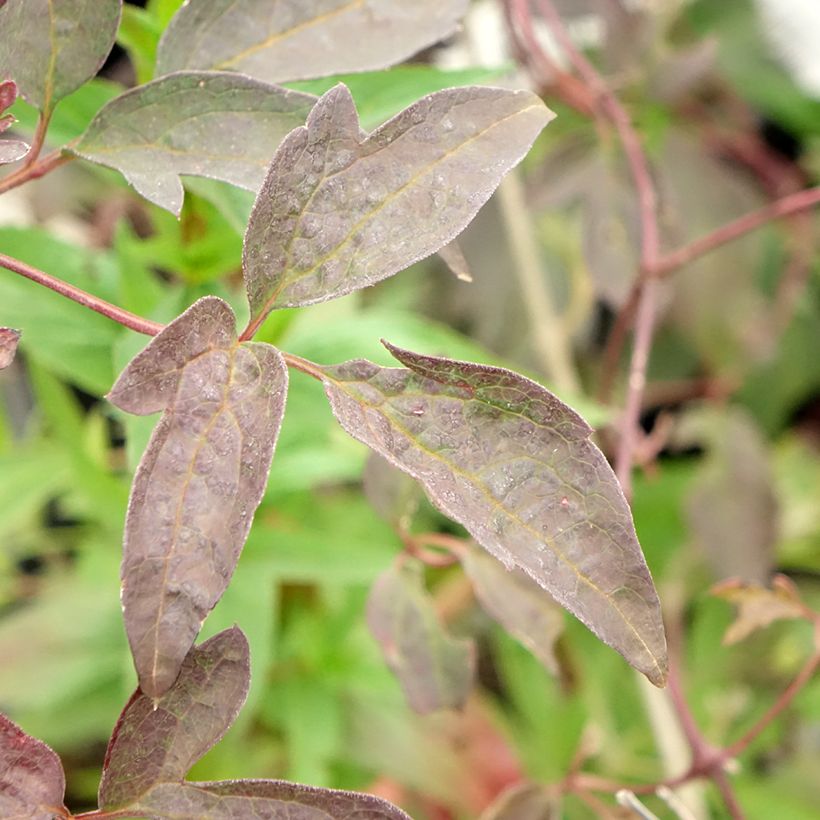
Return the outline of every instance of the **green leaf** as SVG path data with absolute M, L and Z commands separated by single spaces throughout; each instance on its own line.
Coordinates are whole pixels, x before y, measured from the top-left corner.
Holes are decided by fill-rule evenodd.
M 142 196 L 177 215 L 181 212 L 184 192 L 178 176 L 184 174 L 220 179 L 250 190 L 258 190 L 277 145 L 288 132 L 303 123 L 315 100 L 312 96 L 274 86 L 233 73 L 181 72 L 130 90 L 112 101 L 100 111 L 73 150 L 78 156 L 121 172 Z
M 397 63 L 452 34 L 467 8 L 467 0 L 415 0 L 411 5 L 377 0 L 281 0 L 273 5 L 267 0 L 190 0 L 174 17 L 160 43 L 157 66 L 157 75 L 188 69 L 233 70 L 270 82 L 279 82 L 349 72 L 384 68 Z
M 119 44 L 128 52 L 136 73 L 137 84 L 144 84 L 152 80 L 158 43 L 163 30 L 156 20 L 147 10 L 127 4 L 123 9 L 122 21 L 117 38 Z
M 311 112 L 305 127 L 292 132 L 279 147 L 256 201 L 245 238 L 244 271 L 252 313 L 258 320 L 274 308 L 306 305 L 334 298 L 383 280 L 443 247 L 466 227 L 509 170 L 519 162 L 552 115 L 535 94 L 478 87 L 448 90 L 422 99 L 370 135 L 363 135 L 350 92 L 341 84 L 324 95 Z
M 122 601 L 127 632 L 143 692 L 157 698 L 172 685 L 204 619 L 224 592 L 246 539 L 254 512 L 262 497 L 283 413 L 288 374 L 280 353 L 268 344 L 236 344 L 234 315 L 227 303 L 215 297 L 204 297 L 171 323 L 128 365 L 109 395 L 111 402 L 126 412 L 142 415 L 165 411 L 153 434 L 134 481 L 125 528 Z
M 67 813 L 63 806 L 65 787 L 65 778 L 61 762 L 56 754 L 45 744 L 26 734 L 4 715 L 0 713 L 0 815 L 7 818 L 25 820 L 53 820 L 57 814 L 65 817 Z
M 406 563 L 382 574 L 372 588 L 367 605 L 367 621 L 371 631 L 381 647 L 387 663 L 398 678 L 409 704 L 415 711 L 424 714 L 442 709 L 462 708 L 472 688 L 475 669 L 475 647 L 471 641 L 454 639 L 446 633 L 437 616 L 433 600 L 424 588 L 420 565 Z
M 113 46 L 121 14 L 122 0 L 9 0 L 0 6 L 0 75 L 14 78 L 25 100 L 44 112 L 50 113 L 56 103 L 96 74 Z
M 420 481 L 433 503 L 468 530 L 475 540 L 509 568 L 520 568 L 655 684 L 662 685 L 666 674 L 666 645 L 658 598 L 636 537 L 630 512 L 617 480 L 603 455 L 589 439 L 591 429 L 578 415 L 541 386 L 513 372 L 492 367 L 421 355 L 387 346 L 406 368 L 386 369 L 362 360 L 323 369 L 326 391 L 339 422 L 351 434 Z

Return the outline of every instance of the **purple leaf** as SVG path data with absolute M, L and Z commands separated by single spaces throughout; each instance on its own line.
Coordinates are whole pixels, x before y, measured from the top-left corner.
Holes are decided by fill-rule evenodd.
M 23 98 L 42 111 L 50 112 L 58 101 L 69 94 L 95 75 L 113 46 L 120 21 L 122 0 L 8 0 L 0 9 L 0 76 L 14 78 Z
M 18 94 L 16 83 L 11 80 L 8 80 L 0 82 L 0 115 L 13 104 L 17 98 Z
M 180 783 L 190 769 L 226 732 L 237 716 L 247 696 L 250 679 L 249 650 L 246 638 L 235 626 L 218 634 L 191 651 L 182 665 L 176 684 L 156 701 L 138 689 L 123 711 L 108 746 L 99 793 L 99 807 L 108 810 L 132 804 L 159 782 Z
M 277 145 L 295 127 L 302 125 L 316 100 L 314 96 L 284 89 L 233 73 L 185 72 L 165 77 L 127 92 L 111 101 L 96 115 L 74 150 L 77 155 L 96 163 L 120 171 L 143 197 L 179 215 L 184 194 L 179 175 L 191 175 L 219 179 L 253 191 L 258 190 Z
M 564 627 L 563 614 L 554 600 L 524 572 L 517 569 L 509 570 L 493 556 L 482 550 L 473 547 L 466 551 L 462 559 L 462 564 L 473 586 L 477 598 L 484 609 L 514 637 L 530 650 L 551 673 L 558 674 L 558 665 L 554 652 L 554 646 Z
M 4 327 L 0 327 L 0 370 L 9 367 L 14 359 L 21 335 L 19 331 Z
M 482 87 L 451 89 L 432 94 L 409 107 L 368 136 L 361 132 L 355 107 L 347 87 L 338 84 L 321 98 L 308 118 L 307 125 L 292 132 L 279 147 L 253 209 L 245 239 L 244 272 L 253 316 L 259 318 L 274 308 L 300 306 L 328 300 L 378 282 L 442 248 L 464 229 L 495 189 L 505 174 L 520 161 L 552 115 L 535 94 Z
M 68 813 L 63 806 L 65 787 L 65 779 L 61 763 L 57 755 L 44 743 L 26 734 L 4 715 L 0 714 L 0 816 L 9 820 L 52 820 L 56 817 L 67 817 Z
M 268 344 L 236 344 L 235 319 L 230 307 L 217 297 L 204 297 L 163 330 L 125 369 L 108 398 L 124 411 L 143 415 L 165 410 L 144 455 L 133 483 L 125 531 L 122 597 L 126 629 L 143 692 L 155 698 L 171 687 L 204 619 L 224 592 L 246 539 L 255 510 L 261 500 L 283 414 L 288 373 L 280 353 Z
M 390 463 L 379 455 L 373 452 L 367 460 L 362 477 L 363 488 L 366 498 L 381 517 L 400 531 L 407 531 L 414 516 L 418 509 L 422 494 L 419 484 L 404 473 L 398 470 Z
M 466 527 L 476 541 L 508 567 L 521 569 L 654 683 L 663 684 L 666 674 L 666 645 L 658 598 L 638 543 L 628 505 L 607 460 L 589 439 L 591 429 L 577 414 L 541 386 L 509 370 L 416 354 L 387 345 L 392 354 L 408 368 L 382 368 L 363 359 L 324 369 L 326 390 L 335 414 L 344 429 L 420 481 L 431 499 L 443 512 Z
M 400 567 L 388 570 L 377 579 L 371 591 L 367 606 L 367 621 L 371 631 L 381 647 L 387 663 L 398 678 L 411 708 L 422 714 L 442 709 L 462 707 L 472 688 L 475 668 L 475 651 L 471 641 L 454 639 L 447 634 L 439 621 L 431 598 L 424 588 L 420 566 L 406 563 Z
M 283 0 L 273 3 L 268 0 L 189 0 L 173 18 L 159 45 L 156 75 L 187 69 L 233 70 L 270 82 L 279 82 L 382 68 L 399 63 L 421 50 L 450 36 L 467 9 L 468 0 L 414 0 L 410 3 L 381 0 Z

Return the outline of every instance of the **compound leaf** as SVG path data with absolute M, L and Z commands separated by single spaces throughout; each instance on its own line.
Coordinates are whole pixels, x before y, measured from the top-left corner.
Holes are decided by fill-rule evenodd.
M 41 110 L 50 113 L 56 103 L 96 74 L 113 46 L 119 24 L 122 4 L 121 0 L 8 0 L 0 5 L 0 76 L 14 78 L 24 99 Z
M 0 327 L 0 370 L 4 369 L 11 365 L 14 359 L 21 335 L 19 331 L 5 327 Z
M 95 117 L 73 151 L 85 159 L 120 171 L 142 196 L 178 215 L 185 195 L 178 176 L 186 174 L 222 180 L 255 192 L 259 188 L 276 147 L 287 133 L 303 123 L 316 100 L 314 96 L 281 88 L 233 73 L 181 72 L 135 88 L 109 102 Z
M 331 299 L 378 282 L 442 248 L 463 230 L 490 196 L 506 173 L 521 159 L 552 115 L 535 94 L 483 87 L 467 87 L 437 92 L 418 101 L 369 135 L 362 134 L 351 94 L 340 84 L 326 93 L 314 107 L 305 126 L 292 132 L 279 147 L 253 209 L 245 239 L 244 272 L 252 314 L 258 318 L 274 308 L 301 306 Z
M 9 820 L 52 820 L 57 816 L 66 817 L 67 813 L 63 806 L 65 787 L 65 777 L 59 757 L 44 743 L 28 735 L 4 715 L 0 713 L 0 816 Z
M 126 368 L 108 397 L 124 411 L 143 415 L 165 410 L 142 459 L 132 487 L 125 530 L 122 597 L 126 629 L 143 692 L 157 698 L 173 683 L 205 617 L 224 592 L 246 539 L 255 509 L 261 500 L 282 417 L 287 386 L 287 369 L 279 352 L 268 344 L 237 344 L 233 311 L 217 297 L 204 297 L 163 330 Z
M 413 4 L 390 0 L 283 0 L 273 3 L 268 0 L 190 0 L 174 17 L 158 47 L 157 75 L 184 69 L 234 70 L 270 82 L 281 82 L 349 72 L 383 68 L 400 62 L 426 47 L 451 35 L 467 8 L 468 0 L 414 0 Z
M 443 512 L 466 527 L 474 539 L 509 568 L 520 568 L 654 683 L 661 686 L 666 676 L 666 645 L 658 598 L 637 540 L 629 508 L 609 463 L 589 439 L 591 429 L 577 414 L 541 386 L 509 370 L 417 354 L 386 345 L 406 368 L 383 368 L 362 359 L 323 369 L 326 391 L 338 421 L 352 435 L 419 480 L 431 499 Z
M 381 647 L 387 663 L 399 680 L 409 704 L 419 713 L 427 713 L 441 709 L 462 707 L 472 687 L 475 668 L 475 654 L 472 642 L 453 638 L 447 634 L 438 619 L 432 599 L 423 587 L 420 566 L 406 563 L 398 568 L 391 568 L 380 576 L 372 587 L 367 606 L 367 621 L 371 631 Z
M 558 665 L 554 652 L 554 646 L 564 627 L 563 614 L 554 600 L 524 572 L 518 569 L 509 570 L 495 558 L 483 550 L 472 547 L 461 557 L 462 564 L 473 586 L 477 599 L 489 615 L 532 652 L 547 669 L 554 674 L 558 673 Z

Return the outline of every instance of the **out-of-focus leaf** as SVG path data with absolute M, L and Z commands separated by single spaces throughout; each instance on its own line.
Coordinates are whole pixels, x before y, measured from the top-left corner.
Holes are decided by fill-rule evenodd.
M 287 386 L 287 370 L 279 352 L 268 344 L 237 344 L 234 313 L 226 303 L 215 297 L 204 297 L 169 325 L 128 365 L 111 392 L 110 401 L 127 412 L 143 415 L 165 411 L 153 434 L 134 481 L 125 528 L 122 599 L 126 629 L 143 691 L 155 698 L 172 685 L 206 615 L 224 592 L 246 539 L 253 515 L 262 497 L 282 417 Z
M 120 171 L 142 196 L 178 215 L 181 209 L 184 192 L 178 175 L 185 174 L 220 179 L 250 190 L 259 188 L 277 145 L 288 132 L 303 123 L 316 99 L 312 96 L 270 85 L 233 73 L 181 72 L 133 89 L 113 100 L 100 111 L 73 150 L 78 156 Z
M 222 737 L 236 718 L 247 696 L 250 681 L 249 648 L 244 635 L 236 626 L 218 634 L 191 651 L 182 665 L 176 685 L 157 701 L 137 689 L 121 715 L 108 746 L 99 793 L 99 808 L 109 810 L 130 805 L 158 782 L 181 782 L 194 763 Z
M 388 523 L 406 530 L 412 517 L 419 505 L 421 490 L 418 483 L 373 451 L 367 461 L 362 475 L 363 487 L 366 496 L 375 509 Z
M 61 762 L 56 754 L 45 744 L 26 734 L 4 715 L 0 713 L 0 816 L 14 820 L 52 820 L 57 816 L 66 817 L 68 813 L 63 806 L 65 778 Z
M 564 622 L 561 610 L 553 599 L 525 573 L 517 569 L 509 570 L 486 551 L 471 547 L 462 558 L 462 564 L 473 585 L 476 596 L 484 609 L 514 637 L 530 650 L 552 674 L 558 674 L 558 666 L 553 646 L 563 630 Z
M 323 369 L 326 391 L 339 422 L 350 433 L 421 482 L 435 506 L 466 527 L 473 537 L 508 568 L 520 567 L 559 602 L 656 684 L 662 684 L 666 674 L 666 645 L 658 598 L 636 537 L 629 509 L 616 478 L 604 457 L 589 439 L 591 429 L 577 414 L 541 386 L 512 371 L 422 355 L 387 347 L 406 368 L 381 368 L 363 359 Z
M 772 581 L 772 585 L 770 589 L 754 583 L 747 584 L 735 579 L 724 582 L 712 588 L 712 594 L 737 606 L 737 616 L 735 621 L 726 632 L 723 642 L 728 646 L 744 639 L 754 632 L 764 628 L 778 620 L 806 618 L 807 608 L 802 602 L 796 588 L 786 576 L 776 575 Z
M 334 298 L 380 281 L 440 249 L 468 224 L 508 171 L 519 162 L 552 115 L 535 94 L 477 87 L 439 92 L 417 102 L 371 134 L 363 135 L 348 88 L 340 84 L 323 96 L 311 112 L 306 126 L 291 133 L 278 149 L 254 207 L 245 240 L 244 271 L 253 316 L 264 316 L 273 308 L 306 305 Z
M 247 695 L 250 674 L 248 643 L 240 630 L 235 627 L 219 634 L 188 653 L 177 681 L 166 694 L 154 700 L 137 690 L 121 715 L 108 747 L 99 795 L 100 808 L 160 820 L 170 817 L 192 817 L 216 820 L 250 816 L 265 820 L 288 816 L 308 820 L 359 820 L 409 820 L 405 814 L 386 802 L 372 796 L 307 787 L 279 781 L 248 780 L 188 783 L 182 780 L 193 764 L 225 734 L 237 715 Z
M 158 46 L 157 75 L 185 69 L 234 70 L 270 82 L 282 82 L 345 72 L 378 69 L 401 62 L 415 53 L 451 35 L 467 8 L 468 0 L 415 0 L 412 4 L 383 0 L 282 0 L 272 4 L 267 0 L 190 0 L 173 19 Z
M 460 280 L 466 282 L 473 282 L 473 277 L 469 269 L 469 265 L 457 240 L 453 240 L 438 251 L 439 255 L 451 272 Z
M 771 571 L 777 532 L 778 508 L 766 445 L 758 429 L 743 410 L 735 409 L 728 413 L 710 414 L 701 417 L 706 440 L 710 446 L 710 452 L 693 484 L 687 505 L 688 518 L 692 533 L 719 578 L 740 577 L 744 580 L 765 583 Z M 698 416 L 690 416 L 691 424 L 698 425 Z
M 371 631 L 381 647 L 388 665 L 398 678 L 410 706 L 416 711 L 423 714 L 447 708 L 462 708 L 472 688 L 475 668 L 475 649 L 472 642 L 453 638 L 446 633 L 438 619 L 432 599 L 423 587 L 421 569 L 417 564 L 407 563 L 383 573 L 372 587 L 367 606 L 367 621 Z
M 41 110 L 49 113 L 57 102 L 95 75 L 113 46 L 120 18 L 122 2 L 118 0 L 8 0 L 0 6 L 0 75 L 13 78 L 26 100 Z
M 149 82 L 153 77 L 158 42 L 162 33 L 162 29 L 152 14 L 146 9 L 136 7 L 127 3 L 123 8 L 122 20 L 117 37 L 117 42 L 127 51 L 136 72 L 137 85 Z
M 10 366 L 14 359 L 17 349 L 20 337 L 20 331 L 5 327 L 0 327 L 0 370 L 4 369 Z
M 543 786 L 532 784 L 514 785 L 503 792 L 497 799 L 481 816 L 480 820 L 558 820 L 561 816 L 561 800 L 560 795 L 552 794 Z
M 718 48 L 718 38 L 711 36 L 698 41 L 693 45 L 674 52 L 662 59 L 651 73 L 648 90 L 651 95 L 662 102 L 672 105 L 684 95 L 693 91 L 716 67 Z

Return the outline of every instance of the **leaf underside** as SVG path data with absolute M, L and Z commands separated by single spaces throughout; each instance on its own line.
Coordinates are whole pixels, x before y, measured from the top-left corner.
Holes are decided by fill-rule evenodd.
M 520 568 L 655 684 L 662 685 L 666 674 L 666 645 L 658 598 L 636 537 L 629 508 L 608 462 L 589 439 L 590 427 L 572 410 L 538 384 L 508 370 L 416 354 L 387 346 L 406 368 L 382 368 L 363 359 L 324 369 L 325 387 L 335 415 L 348 432 L 421 482 L 432 502 L 465 527 L 480 545 L 511 569 Z
M 73 151 L 85 159 L 120 171 L 143 197 L 178 215 L 181 209 L 184 194 L 179 175 L 199 176 L 222 180 L 252 191 L 258 190 L 274 152 L 285 135 L 304 122 L 316 100 L 314 96 L 271 85 L 237 74 L 222 72 L 180 72 L 138 87 L 112 100 L 95 117 Z
M 334 298 L 381 281 L 442 248 L 466 227 L 506 174 L 526 153 L 552 115 L 539 98 L 529 92 L 480 87 L 450 89 L 424 97 L 369 135 L 362 133 L 352 97 L 346 86 L 338 85 L 319 99 L 305 126 L 292 132 L 279 147 L 254 206 L 245 239 L 243 267 L 252 314 L 258 318 L 274 308 L 302 306 Z
M 96 74 L 113 46 L 119 24 L 122 4 L 121 0 L 9 0 L 0 7 L 0 77 L 10 77 L 14 79 L 23 97 L 39 110 L 50 111 L 56 103 Z
M 384 68 L 401 62 L 415 53 L 451 35 L 467 8 L 468 0 L 414 0 L 411 4 L 390 0 L 283 0 L 273 3 L 268 0 L 191 0 L 176 14 L 162 38 L 158 49 L 157 76 L 184 69 L 233 70 L 270 82 L 282 82 L 350 72 Z
M 164 329 L 126 368 L 108 397 L 119 408 L 139 416 L 165 410 L 145 452 L 133 484 L 126 522 L 122 571 L 122 596 L 125 624 L 142 690 L 153 698 L 162 694 L 174 681 L 206 615 L 221 597 L 233 572 L 264 489 L 283 413 L 288 373 L 280 353 L 268 344 L 237 344 L 233 311 L 216 297 L 204 297 Z

